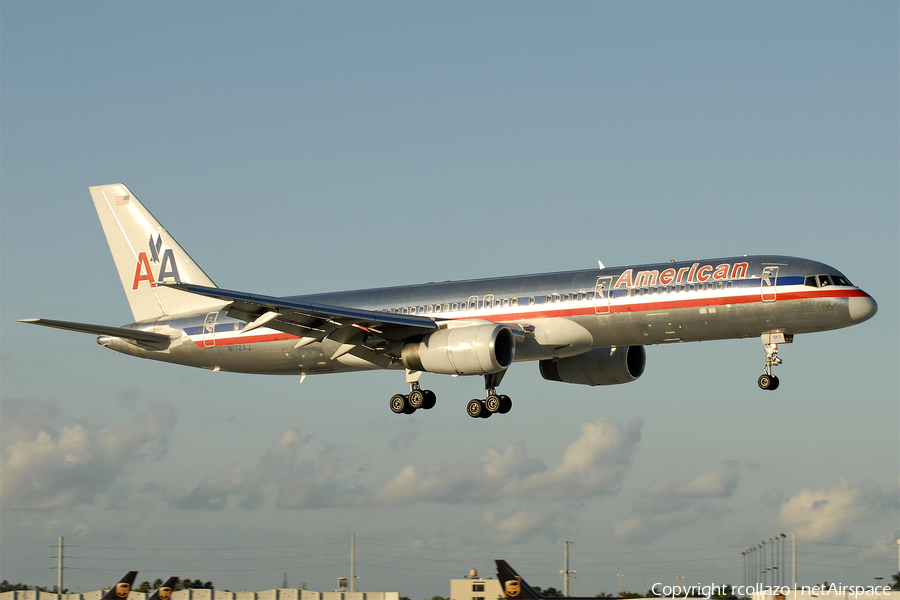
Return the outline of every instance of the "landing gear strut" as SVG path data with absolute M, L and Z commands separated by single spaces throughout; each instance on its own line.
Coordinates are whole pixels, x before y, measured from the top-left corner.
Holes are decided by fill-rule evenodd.
M 390 406 L 393 413 L 400 414 L 411 414 L 420 409 L 428 410 L 434 407 L 436 403 L 436 396 L 432 390 L 422 390 L 418 382 L 422 372 L 418 371 L 411 371 L 407 370 L 407 381 L 410 387 L 410 391 L 408 395 L 396 394 L 390 398 Z
M 772 373 L 772 367 L 782 364 L 782 360 L 778 355 L 779 352 L 778 343 L 790 343 L 793 339 L 793 335 L 780 333 L 774 334 L 764 334 L 761 336 L 765 349 L 766 354 L 764 368 L 764 373 L 760 375 L 757 382 L 759 387 L 764 390 L 774 391 L 779 385 L 779 378 Z
M 505 414 L 511 410 L 512 406 L 512 402 L 508 395 L 498 395 L 495 388 L 499 383 L 506 371 L 505 370 L 498 373 L 490 374 L 485 374 L 485 392 L 486 396 L 485 400 L 472 399 L 467 405 L 467 412 L 471 418 L 488 418 L 496 413 Z
M 497 373 L 485 375 L 485 400 L 473 399 L 467 403 L 467 413 L 474 418 L 488 418 L 496 413 L 504 414 L 509 412 L 512 407 L 512 401 L 509 396 L 498 394 L 496 389 L 506 370 Z M 423 372 L 407 370 L 407 382 L 411 388 L 409 394 L 396 394 L 390 398 L 390 409 L 397 414 L 412 414 L 419 409 L 428 410 L 436 405 L 436 396 L 432 390 L 422 390 L 418 382 Z

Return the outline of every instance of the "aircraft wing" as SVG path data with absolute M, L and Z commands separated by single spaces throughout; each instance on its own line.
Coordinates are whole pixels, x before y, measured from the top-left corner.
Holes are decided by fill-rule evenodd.
M 162 285 L 179 290 L 222 300 L 230 303 L 225 309 L 228 316 L 250 322 L 241 332 L 247 332 L 263 326 L 301 337 L 300 345 L 322 340 L 326 337 L 344 344 L 351 345 L 365 334 L 370 334 L 387 341 L 402 341 L 412 336 L 431 332 L 439 328 L 433 319 L 422 316 L 406 315 L 297 301 L 291 299 L 267 296 L 184 283 L 157 282 Z
M 167 344 L 173 339 L 170 335 L 128 328 L 54 320 L 35 318 L 21 319 L 20 322 L 97 335 L 116 337 L 151 344 Z

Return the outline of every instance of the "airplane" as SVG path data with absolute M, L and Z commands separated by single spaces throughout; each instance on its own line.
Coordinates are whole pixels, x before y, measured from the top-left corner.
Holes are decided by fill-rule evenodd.
M 129 595 L 138 571 L 129 571 L 116 585 L 108 590 L 100 600 L 120 600 L 127 599 Z
M 756 383 L 762 390 L 776 390 L 780 381 L 771 370 L 782 362 L 779 345 L 792 342 L 794 336 L 852 326 L 870 319 L 878 310 L 875 300 L 835 268 L 820 262 L 785 256 L 744 256 L 607 268 L 601 263 L 593 269 L 282 297 L 219 289 L 125 185 L 118 183 L 89 188 L 135 321 L 122 327 L 33 318 L 23 322 L 97 335 L 99 345 L 129 355 L 218 371 L 301 376 L 382 369 L 405 370 L 409 392 L 392 395 L 389 405 L 394 414 L 408 414 L 435 406 L 436 394 L 419 386 L 422 373 L 483 376 L 485 397 L 467 402 L 467 413 L 475 419 L 509 412 L 513 401 L 496 389 L 513 362 L 537 361 L 544 380 L 594 386 L 620 384 L 637 380 L 645 370 L 647 345 L 757 337 L 765 347 L 764 368 Z
M 172 594 L 178 584 L 179 578 L 174 576 L 172 576 L 165 581 L 162 586 L 155 590 L 148 600 L 171 600 Z
M 533 588 L 504 560 L 495 560 L 498 577 L 506 599 L 509 600 L 546 600 L 548 597 L 541 594 Z M 580 598 L 568 596 L 574 600 L 596 600 L 596 597 L 590 597 Z M 618 597 L 604 596 L 604 600 L 622 600 Z

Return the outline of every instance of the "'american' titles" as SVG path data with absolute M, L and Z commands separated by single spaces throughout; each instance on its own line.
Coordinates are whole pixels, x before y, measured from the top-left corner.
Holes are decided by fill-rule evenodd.
M 748 262 L 724 263 L 714 267 L 710 265 L 700 266 L 700 263 L 694 263 L 691 267 L 668 268 L 661 271 L 657 270 L 643 270 L 634 275 L 634 269 L 630 268 L 621 273 L 612 289 L 617 289 L 653 286 L 658 285 L 685 284 L 703 282 L 710 280 L 725 280 L 741 278 L 745 278 L 749 267 Z

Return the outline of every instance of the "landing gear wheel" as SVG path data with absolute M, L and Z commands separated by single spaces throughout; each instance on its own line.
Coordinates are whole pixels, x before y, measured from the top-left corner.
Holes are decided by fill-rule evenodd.
M 771 392 L 777 389 L 780 383 L 778 377 L 774 375 L 771 376 L 771 380 L 770 387 L 768 388 Z
M 405 414 L 409 407 L 406 395 L 397 394 L 392 396 L 390 400 L 390 407 L 392 411 L 396 414 Z
M 434 392 L 430 390 L 425 390 L 424 392 L 425 400 L 422 408 L 427 410 L 433 408 L 436 404 L 436 396 Z
M 500 407 L 498 411 L 501 414 L 506 414 L 511 410 L 512 406 L 512 401 L 509 396 L 505 395 L 500 395 L 499 397 L 500 403 Z
M 477 399 L 472 399 L 467 405 L 467 412 L 471 418 L 478 418 L 482 417 L 482 413 L 487 412 L 482 401 Z
M 500 411 L 502 405 L 500 397 L 495 394 L 490 394 L 484 402 L 484 406 L 489 413 L 495 413 Z
M 758 379 L 758 385 L 761 389 L 765 390 L 769 390 L 774 389 L 773 384 L 776 388 L 778 383 L 773 383 L 778 380 L 774 376 L 767 374 L 762 374 Z
M 425 396 L 424 392 L 420 389 L 413 389 L 409 394 L 407 400 L 408 406 L 414 409 L 424 408 L 425 402 Z

